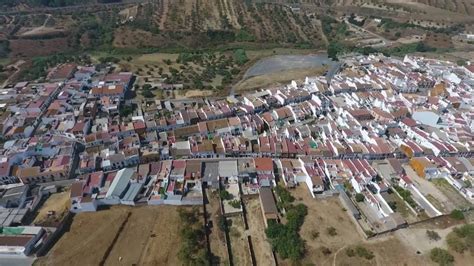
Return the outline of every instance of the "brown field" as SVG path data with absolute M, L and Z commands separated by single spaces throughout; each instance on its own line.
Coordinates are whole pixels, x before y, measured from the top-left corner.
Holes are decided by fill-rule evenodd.
M 265 232 L 265 226 L 259 200 L 258 198 L 252 198 L 245 201 L 246 208 L 247 214 L 247 218 L 249 225 L 249 234 L 250 234 L 257 265 L 275 265 L 275 264 L 271 250 L 271 246 L 266 237 Z
M 212 253 L 217 259 L 221 264 L 228 264 L 228 254 L 226 245 L 224 232 L 219 228 L 219 218 L 221 214 L 219 204 L 219 199 L 216 194 L 210 193 L 210 191 L 206 191 L 208 197 L 209 203 L 206 207 L 208 214 L 209 219 L 213 221 L 213 227 L 209 233 L 210 247 Z
M 53 38 L 51 39 L 40 40 L 26 39 L 18 39 L 10 40 L 10 51 L 11 49 L 10 57 L 27 57 L 42 56 L 62 52 L 66 51 L 70 49 L 67 38 Z
M 38 212 L 38 214 L 33 222 L 34 224 L 45 225 L 52 223 L 56 223 L 62 220 L 68 211 L 70 202 L 70 192 L 67 190 L 60 193 L 50 195 Z M 52 210 L 55 214 L 48 218 L 48 212 Z
M 245 230 L 245 227 L 242 216 L 236 216 L 227 219 L 231 221 L 231 225 L 229 229 L 230 241 L 233 261 L 234 265 L 251 265 L 251 257 L 249 251 L 247 238 L 247 234 Z
M 152 206 L 134 207 L 114 206 L 109 209 L 91 213 L 81 213 L 75 216 L 71 227 L 46 256 L 38 260 L 38 265 L 99 265 L 102 261 L 106 265 L 180 265 L 177 254 L 180 248 L 179 225 L 180 220 L 177 210 L 181 207 L 169 206 Z M 111 248 L 111 252 L 107 256 L 107 249 Z M 120 232 L 121 224 L 125 226 Z M 114 243 L 114 238 L 118 236 Z
M 47 256 L 40 258 L 35 265 L 92 265 L 99 265 L 107 250 L 113 243 L 114 239 L 118 232 L 121 225 L 126 219 L 131 209 L 126 207 L 118 206 L 110 209 L 92 213 L 82 213 L 75 216 L 73 222 L 69 231 L 65 233 L 50 251 Z
M 177 255 L 180 247 L 179 228 L 180 219 L 177 211 L 179 207 L 169 206 L 145 206 L 143 207 L 136 207 L 132 209 L 132 213 L 124 229 L 117 240 L 110 254 L 107 258 L 105 265 L 155 265 L 159 264 L 172 265 L 176 265 L 180 263 Z

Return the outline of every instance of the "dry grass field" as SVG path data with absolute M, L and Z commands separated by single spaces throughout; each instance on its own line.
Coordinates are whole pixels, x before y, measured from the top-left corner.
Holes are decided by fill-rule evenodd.
M 98 265 L 102 263 L 110 265 L 179 265 L 180 261 L 177 255 L 180 247 L 179 227 L 180 219 L 178 212 L 179 207 L 173 206 L 150 206 L 136 207 L 114 206 L 109 209 L 91 213 L 81 213 L 75 216 L 71 227 L 56 244 L 48 254 L 36 262 L 37 265 Z M 122 224 L 125 226 L 120 231 Z
M 249 252 L 247 237 L 245 230 L 245 227 L 242 216 L 235 216 L 227 219 L 231 221 L 231 225 L 229 229 L 230 240 L 232 255 L 234 265 L 252 265 L 251 256 Z
M 325 72 L 325 68 L 323 67 L 321 68 L 308 68 L 287 70 L 279 72 L 253 77 L 243 80 L 236 84 L 236 91 L 245 91 L 263 88 L 271 86 L 277 86 L 282 84 L 286 84 L 293 80 L 302 80 L 307 77 L 318 76 Z
M 295 203 L 304 203 L 308 208 L 308 214 L 300 231 L 300 235 L 306 241 L 306 253 L 303 263 L 317 263 L 317 265 L 393 265 L 394 261 L 398 265 L 425 265 L 430 264 L 429 258 L 425 254 L 417 255 L 415 250 L 404 243 L 394 236 L 389 236 L 377 238 L 369 241 L 365 240 L 358 232 L 354 223 L 347 212 L 343 208 L 338 198 L 334 197 L 326 199 L 313 199 L 305 187 L 299 186 L 294 190 L 290 190 L 296 199 Z M 374 253 L 374 258 L 370 260 L 356 256 L 350 257 L 346 254 L 346 249 L 355 247 L 359 245 Z M 327 230 L 331 227 L 335 227 L 336 235 L 330 235 Z M 278 265 L 292 265 L 287 261 L 280 261 Z
M 46 225 L 52 223 L 56 223 L 62 220 L 68 211 L 70 202 L 70 194 L 69 189 L 60 193 L 50 195 L 43 205 L 40 209 L 38 213 L 33 222 L 35 224 L 42 225 Z M 55 213 L 49 217 L 47 213 L 51 211 Z
M 253 198 L 245 200 L 245 204 L 247 213 L 247 218 L 249 225 L 249 235 L 250 233 L 252 243 L 257 265 L 275 265 L 273 257 L 271 250 L 271 246 L 266 237 L 265 232 L 265 226 L 259 200 L 258 198 Z

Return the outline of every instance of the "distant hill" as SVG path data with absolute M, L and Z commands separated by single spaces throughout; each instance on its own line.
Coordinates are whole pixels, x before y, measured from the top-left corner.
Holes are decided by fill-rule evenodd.
M 268 0 L 92 0 L 0 0 L 0 10 L 10 12 L 0 17 L 0 38 L 2 51 L 9 51 L 11 56 L 25 58 L 62 52 L 98 49 L 106 50 L 115 49 L 151 49 L 184 50 L 242 47 L 273 47 L 278 46 L 320 49 L 326 47 L 328 43 L 327 36 L 322 32 L 321 17 L 339 18 L 344 15 L 355 14 L 367 17 L 389 18 L 395 21 L 417 23 L 421 25 L 441 25 L 452 26 L 459 23 L 468 26 L 474 21 L 474 0 Z M 99 3 L 116 3 L 112 5 L 103 5 Z
M 258 47 L 267 46 L 282 46 L 316 48 L 323 48 L 327 45 L 321 33 L 321 25 L 316 15 L 309 15 L 292 9 L 289 5 L 276 3 L 253 3 L 248 0 L 157 0 L 153 1 L 144 1 L 116 6 L 102 6 L 102 8 L 82 6 L 75 10 L 70 8 L 66 10 L 48 10 L 44 13 L 8 15 L 1 18 L 0 34 L 9 39 L 11 55 L 17 57 L 28 57 L 81 49 L 107 49 L 116 48 L 131 49 L 156 48 L 179 49 L 214 48 L 225 46 L 241 45 Z

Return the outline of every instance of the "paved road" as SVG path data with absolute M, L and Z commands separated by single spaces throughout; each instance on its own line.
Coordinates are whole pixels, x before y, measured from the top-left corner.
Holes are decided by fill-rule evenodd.
M 10 256 L 9 256 L 4 255 L 0 256 L 0 265 L 3 266 L 28 266 L 32 265 L 35 259 L 35 258 L 28 257 Z

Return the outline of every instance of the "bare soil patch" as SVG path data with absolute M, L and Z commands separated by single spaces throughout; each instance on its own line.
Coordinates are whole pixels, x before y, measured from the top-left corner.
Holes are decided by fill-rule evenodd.
M 179 226 L 180 218 L 177 210 L 183 207 L 169 206 L 148 206 L 136 207 L 114 206 L 109 209 L 91 213 L 81 213 L 76 215 L 69 231 L 65 233 L 52 249 L 49 254 L 38 261 L 38 265 L 98 265 L 105 258 L 105 265 L 177 265 L 181 263 L 177 255 L 180 247 Z M 123 229 L 119 232 L 122 224 L 124 224 Z M 106 251 L 111 248 L 110 253 Z M 118 234 L 118 238 L 114 241 Z
M 75 216 L 73 222 L 69 231 L 65 233 L 48 254 L 48 255 L 38 260 L 35 264 L 40 265 L 79 265 L 98 265 L 106 253 L 109 246 L 113 244 L 113 241 L 121 225 L 130 211 L 130 208 L 118 206 L 110 209 L 92 213 L 81 213 Z
M 266 237 L 265 232 L 265 226 L 259 200 L 258 198 L 253 198 L 245 200 L 246 209 L 247 213 L 247 218 L 249 225 L 249 235 L 250 233 L 252 243 L 257 265 L 275 265 L 271 249 L 271 246 Z
M 61 221 L 63 217 L 67 214 L 69 208 L 70 200 L 70 194 L 69 190 L 50 195 L 38 212 L 38 214 L 33 222 L 35 224 L 48 226 L 52 223 L 57 223 Z M 47 214 L 50 213 L 51 215 Z
M 232 255 L 234 265 L 251 265 L 252 263 L 251 257 L 249 251 L 247 237 L 247 232 L 245 231 L 245 227 L 242 216 L 235 216 L 228 219 L 231 225 L 229 229 L 230 241 L 231 245 Z

